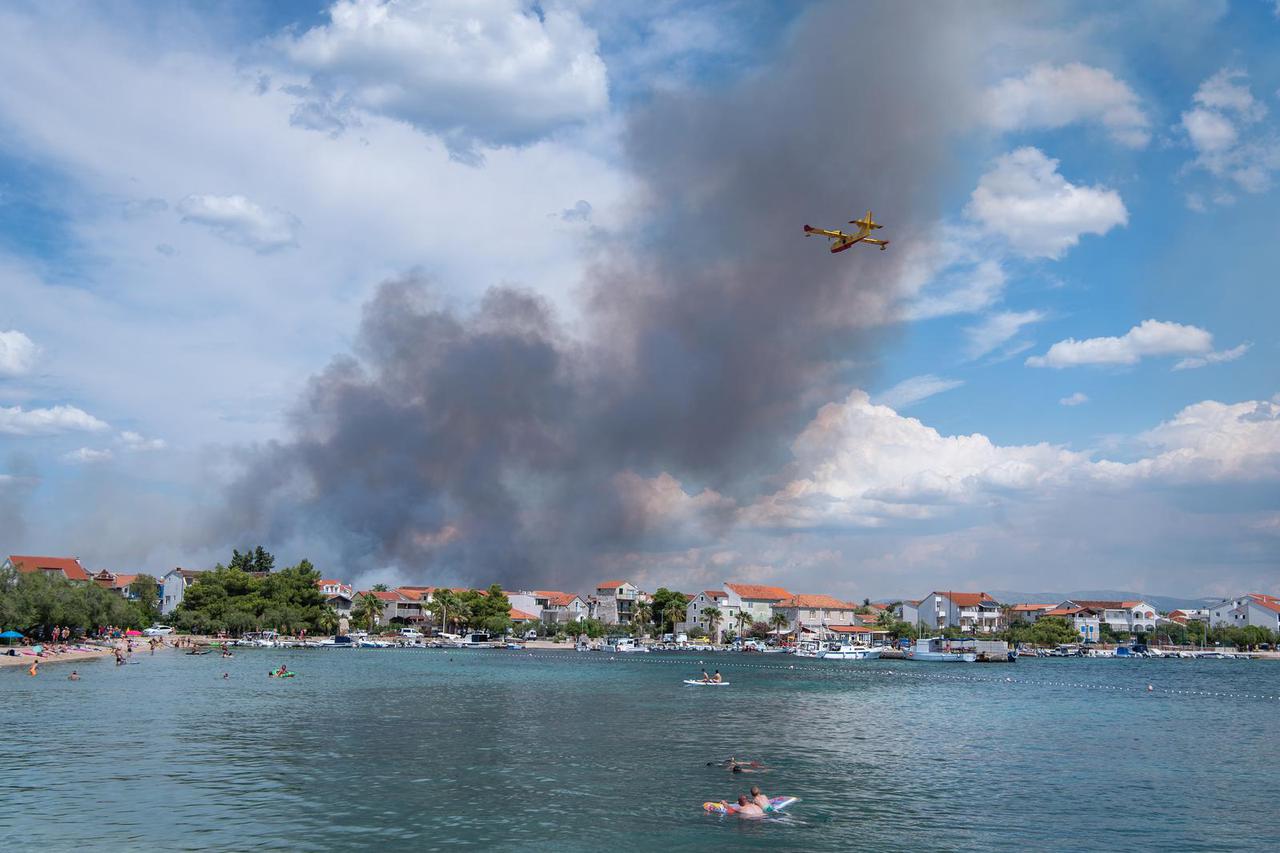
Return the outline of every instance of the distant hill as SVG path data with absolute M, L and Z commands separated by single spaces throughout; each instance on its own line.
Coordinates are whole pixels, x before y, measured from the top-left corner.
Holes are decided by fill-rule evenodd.
M 1154 605 L 1157 609 L 1166 612 L 1176 609 L 1196 609 L 1221 600 L 1220 598 L 1186 598 L 1128 591 L 1106 590 L 1093 590 L 1066 592 L 1020 592 L 1004 590 L 988 590 L 989 594 L 1002 603 L 1007 604 L 1030 603 L 1056 603 L 1069 599 L 1112 600 L 1142 600 Z

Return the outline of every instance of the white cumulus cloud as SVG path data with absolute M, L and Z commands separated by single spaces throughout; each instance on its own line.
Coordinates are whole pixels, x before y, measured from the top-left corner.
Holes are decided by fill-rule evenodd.
M 1063 406 L 1070 407 L 1079 406 L 1089 401 L 1088 396 L 1082 392 L 1075 392 L 1070 395 L 1059 399 L 1059 404 Z
M 1260 124 L 1267 114 L 1267 106 L 1254 97 L 1249 87 L 1247 73 L 1240 69 L 1224 68 L 1205 80 L 1194 94 L 1192 107 L 1182 114 L 1181 125 L 1197 155 L 1195 163 L 1216 177 L 1230 180 L 1245 192 L 1258 193 L 1270 187 L 1273 173 L 1280 169 L 1280 143 L 1274 131 Z M 1219 203 L 1228 203 L 1229 194 L 1218 193 Z
M 261 254 L 297 245 L 296 234 L 299 222 L 293 215 L 279 209 L 266 209 L 241 195 L 222 196 L 205 194 L 188 196 L 177 206 L 183 221 L 204 225 L 227 241 L 249 247 Z
M 0 433 L 23 436 L 49 435 L 81 431 L 94 432 L 109 429 L 108 424 L 74 406 L 59 405 L 47 408 L 24 409 L 20 406 L 8 407 L 0 406 Z
M 1077 122 L 1096 122 L 1102 125 L 1116 142 L 1131 148 L 1144 148 L 1150 140 L 1149 121 L 1140 106 L 1139 98 L 1130 87 L 1107 70 L 1076 63 L 1060 66 L 1040 64 L 1030 69 L 1024 76 L 1005 79 L 987 91 L 984 98 L 985 116 L 988 123 L 999 130 L 1058 128 Z
M 1085 234 L 1103 235 L 1116 226 L 1127 224 L 1128 214 L 1119 193 L 1101 186 L 1083 186 L 1072 184 L 1057 171 L 1058 162 L 1034 147 L 1023 147 L 998 158 L 992 170 L 983 175 L 965 211 L 988 231 L 1004 237 L 1015 251 L 1030 257 L 1059 258 Z
M 38 352 L 36 345 L 21 330 L 0 331 L 0 377 L 11 377 L 25 375 L 33 368 Z
M 878 404 L 897 409 L 904 408 L 937 394 L 959 387 L 964 384 L 962 380 L 945 379 L 932 374 L 927 374 L 909 378 L 898 383 L 875 397 Z
M 958 508 L 1088 494 L 1092 490 L 1136 489 L 1148 484 L 1175 485 L 1268 481 L 1280 476 L 1280 401 L 1252 401 L 1230 404 L 1207 400 L 1184 408 L 1175 417 L 1134 438 L 1147 454 L 1130 463 L 1091 459 L 1093 454 L 1047 444 L 999 445 L 980 433 L 950 436 L 869 399 L 865 392 L 855 390 L 844 401 L 825 405 L 792 445 L 794 478 L 781 489 L 742 511 L 741 520 L 761 527 L 877 527 L 896 522 L 922 521 L 955 514 Z
M 531 4 L 522 0 L 340 0 L 329 7 L 329 22 L 278 43 L 295 67 L 311 75 L 302 112 L 324 115 L 327 130 L 347 105 L 404 121 L 430 133 L 439 134 L 458 158 L 475 159 L 474 144 L 504 145 L 529 143 L 563 126 L 603 113 L 608 104 L 608 77 L 595 34 L 570 3 Z
M 1078 340 L 1071 338 L 1053 344 L 1044 356 L 1031 356 L 1025 362 L 1027 366 L 1061 368 L 1077 366 L 1110 364 L 1133 365 L 1145 357 L 1179 355 L 1205 355 L 1213 351 L 1212 335 L 1208 331 L 1192 325 L 1147 319 L 1121 336 L 1100 337 Z

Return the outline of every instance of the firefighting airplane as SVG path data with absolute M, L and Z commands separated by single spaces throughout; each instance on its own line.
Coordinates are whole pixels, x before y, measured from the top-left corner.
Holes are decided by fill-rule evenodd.
M 882 251 L 886 249 L 890 241 L 870 237 L 872 230 L 883 228 L 881 224 L 874 222 L 871 211 L 868 210 L 864 219 L 850 221 L 850 224 L 859 225 L 859 230 L 855 233 L 847 233 L 837 230 L 828 230 L 816 228 L 809 225 L 804 225 L 804 231 L 807 236 L 817 235 L 826 237 L 831 240 L 830 253 L 843 252 L 859 242 L 877 245 Z

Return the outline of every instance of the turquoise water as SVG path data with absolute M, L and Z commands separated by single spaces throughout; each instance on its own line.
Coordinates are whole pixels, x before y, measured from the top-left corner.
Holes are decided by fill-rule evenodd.
M 162 653 L 119 668 L 107 661 L 81 664 L 82 681 L 67 682 L 68 665 L 49 666 L 35 679 L 16 669 L 0 670 L 0 836 L 10 850 L 426 850 L 459 848 L 526 850 L 703 850 L 713 848 L 812 850 L 968 850 L 1087 849 L 1254 850 L 1280 847 L 1275 790 L 1280 709 L 1280 662 L 1245 661 L 1029 659 L 1003 666 L 916 664 L 899 661 L 840 664 L 740 655 L 609 656 L 599 653 L 406 650 L 245 651 L 230 660 Z M 733 797 L 754 781 L 768 794 L 802 798 L 785 816 L 757 822 L 703 814 L 701 802 Z M 731 755 L 761 759 L 772 771 L 744 778 L 706 764 Z M 696 675 L 701 660 L 734 682 L 727 688 L 685 687 L 680 678 Z M 290 681 L 265 678 L 282 661 L 300 674 Z

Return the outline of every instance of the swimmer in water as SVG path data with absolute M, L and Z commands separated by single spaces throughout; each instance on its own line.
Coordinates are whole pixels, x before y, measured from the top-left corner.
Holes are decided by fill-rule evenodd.
M 32 663 L 28 671 L 30 676 L 34 676 L 38 675 L 39 669 L 39 661 L 35 659 Z
M 738 800 L 738 806 L 734 813 L 741 817 L 763 817 L 764 811 L 761 807 L 748 799 L 746 795 L 739 795 Z
M 751 800 L 765 812 L 771 810 L 772 805 L 768 797 L 763 794 L 758 786 L 752 786 L 750 790 Z
M 75 681 L 80 680 L 80 676 L 79 676 L 77 671 L 73 670 L 69 676 L 68 675 L 68 680 Z

